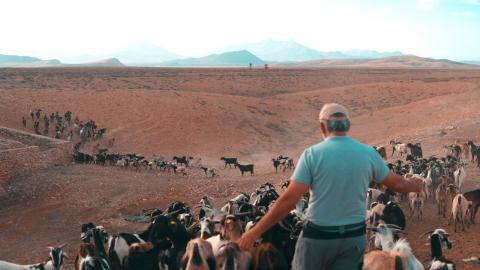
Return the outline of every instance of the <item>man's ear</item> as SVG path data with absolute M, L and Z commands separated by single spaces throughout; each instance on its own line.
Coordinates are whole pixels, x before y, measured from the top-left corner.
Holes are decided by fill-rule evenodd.
M 320 126 L 322 133 L 324 136 L 325 137 L 327 137 L 328 133 L 326 126 L 324 122 L 320 121 Z

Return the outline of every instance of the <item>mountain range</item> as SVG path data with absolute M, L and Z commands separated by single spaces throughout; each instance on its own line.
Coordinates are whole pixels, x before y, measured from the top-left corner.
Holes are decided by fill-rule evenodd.
M 268 39 L 260 42 L 231 46 L 215 54 L 211 54 L 203 57 L 189 58 L 173 53 L 158 46 L 149 44 L 137 44 L 114 52 L 101 55 L 82 55 L 66 56 L 59 59 L 43 60 L 39 58 L 28 56 L 0 55 L 0 67 L 27 67 L 84 66 L 106 66 L 110 67 L 121 66 L 184 67 L 248 67 L 249 63 L 255 66 L 267 64 L 280 67 L 369 67 L 454 68 L 466 68 L 477 67 L 480 62 L 476 61 L 462 61 L 462 63 L 446 60 L 425 58 L 404 54 L 398 51 L 388 52 L 380 52 L 373 50 L 356 50 L 323 52 L 303 45 L 293 40 L 285 41 Z
M 277 67 L 300 68 L 323 68 L 330 67 L 353 68 L 424 68 L 447 69 L 470 68 L 480 68 L 479 66 L 453 61 L 446 59 L 439 59 L 425 58 L 412 55 L 405 55 L 401 56 L 393 56 L 375 59 L 338 59 L 316 60 L 297 63 L 276 64 Z
M 47 60 L 43 60 L 38 58 L 27 56 L 5 55 L 0 55 L 0 67 L 63 67 L 118 67 L 125 66 L 118 59 L 114 58 L 105 59 L 83 63 L 71 64 L 66 64 L 56 59 Z
M 179 55 L 162 48 L 158 46 L 150 44 L 136 44 L 125 48 L 111 53 L 96 55 L 91 55 L 87 54 L 70 56 L 61 57 L 60 60 L 66 63 L 73 63 L 92 62 L 97 61 L 100 59 L 104 59 L 115 58 L 127 65 L 136 66 L 151 66 L 167 61 L 183 58 L 185 58 Z
M 400 52 L 379 52 L 371 50 L 360 50 L 340 51 L 322 52 L 303 45 L 293 40 L 285 41 L 268 39 L 260 42 L 254 43 L 231 46 L 226 48 L 226 50 L 237 50 L 244 49 L 249 51 L 265 61 L 278 62 L 300 62 L 312 60 L 327 59 L 368 58 L 374 59 L 379 58 L 393 56 L 400 56 L 404 54 Z
M 227 52 L 219 54 L 214 54 L 203 57 L 197 58 L 192 58 L 180 59 L 164 62 L 159 64 L 159 66 L 179 67 L 183 66 L 184 67 L 233 67 L 240 66 L 244 67 L 249 66 L 250 62 L 253 65 L 262 65 L 267 63 L 250 52 L 246 50 L 242 50 L 238 51 Z

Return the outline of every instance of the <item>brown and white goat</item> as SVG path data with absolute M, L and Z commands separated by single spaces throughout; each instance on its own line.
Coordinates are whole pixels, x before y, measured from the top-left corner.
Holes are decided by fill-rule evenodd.
M 454 230 L 456 233 L 457 229 L 457 222 L 460 222 L 462 226 L 462 231 L 466 230 L 465 229 L 465 224 L 466 222 L 468 228 L 469 221 L 470 223 L 469 211 L 472 205 L 472 203 L 465 198 L 462 194 L 457 194 L 454 198 L 452 202 L 452 210 L 449 223 L 453 220 L 454 224 Z
M 215 270 L 216 266 L 216 263 L 211 244 L 207 241 L 198 238 L 192 240 L 187 244 L 186 251 L 181 261 L 180 266 L 180 270 Z
M 213 252 L 215 256 L 217 256 L 221 247 L 230 242 L 234 242 L 240 239 L 243 233 L 243 228 L 238 218 L 232 215 L 227 215 L 222 219 L 220 232 L 219 234 L 209 238 L 207 240 L 212 246 Z
M 216 269 L 221 270 L 229 270 L 233 269 L 238 270 L 248 270 L 252 268 L 252 258 L 251 253 L 241 250 L 237 243 L 229 242 L 220 247 L 218 254 L 216 257 Z
M 407 195 L 409 195 L 409 204 L 411 212 L 411 217 L 413 217 L 417 211 L 417 217 L 421 220 L 423 217 L 423 210 L 426 198 L 425 191 L 420 191 L 422 192 L 411 192 Z
M 438 211 L 438 215 L 440 215 L 445 218 L 446 217 L 447 207 L 447 183 L 446 178 L 442 175 L 440 184 L 437 187 L 435 191 L 435 198 L 437 206 Z

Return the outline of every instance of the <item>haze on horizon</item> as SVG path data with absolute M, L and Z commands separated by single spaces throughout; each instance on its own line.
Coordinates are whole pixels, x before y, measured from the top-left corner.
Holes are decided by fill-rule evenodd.
M 444 58 L 455 60 L 480 60 L 480 0 L 338 0 L 334 1 L 314 0 L 280 1 L 269 0 L 257 1 L 250 0 L 238 1 L 211 0 L 201 1 L 190 0 L 162 1 L 145 0 L 125 1 L 103 0 L 68 1 L 54 0 L 38 1 L 28 0 L 1 2 L 0 30 L 2 34 L 0 45 L 0 54 L 30 55 L 46 59 L 85 54 L 105 54 L 140 44 L 154 44 L 177 54 L 187 56 L 201 56 L 216 52 L 233 45 L 256 42 L 267 39 L 293 40 L 320 51 L 342 51 L 354 49 L 362 49 L 382 51 L 400 51 L 425 57 Z

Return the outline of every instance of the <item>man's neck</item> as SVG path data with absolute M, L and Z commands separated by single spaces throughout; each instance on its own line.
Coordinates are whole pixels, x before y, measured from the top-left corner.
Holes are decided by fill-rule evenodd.
M 331 132 L 333 133 L 329 133 L 328 137 L 334 137 L 347 136 L 347 133 L 345 132 Z

